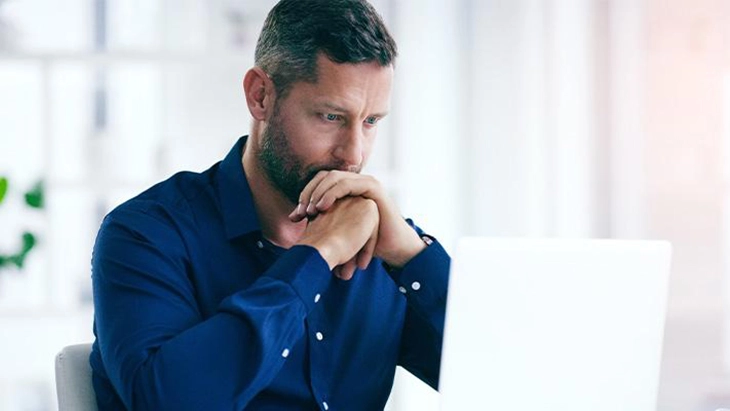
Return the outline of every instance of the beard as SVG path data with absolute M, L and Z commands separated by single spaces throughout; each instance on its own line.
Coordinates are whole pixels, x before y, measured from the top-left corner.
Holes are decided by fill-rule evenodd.
M 261 147 L 257 154 L 258 161 L 261 165 L 266 176 L 276 189 L 281 193 L 293 204 L 298 204 L 300 193 L 317 173 L 323 170 L 339 170 L 360 173 L 360 167 L 349 167 L 342 161 L 334 160 L 328 163 L 304 165 L 302 161 L 294 152 L 291 146 L 289 137 L 283 129 L 278 104 L 268 125 L 263 131 Z

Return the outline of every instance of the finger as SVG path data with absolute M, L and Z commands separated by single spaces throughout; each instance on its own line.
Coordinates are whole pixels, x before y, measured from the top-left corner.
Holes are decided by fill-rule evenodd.
M 319 212 L 324 212 L 331 208 L 334 203 L 338 200 L 345 197 L 358 195 L 356 190 L 352 189 L 358 185 L 358 181 L 355 179 L 339 179 L 327 187 L 320 185 L 322 191 L 315 194 L 316 201 L 314 201 L 315 209 Z
M 366 270 L 372 260 L 376 248 L 377 242 L 377 229 L 374 234 L 360 251 L 357 256 L 357 266 L 361 269 Z
M 308 213 L 316 213 L 328 210 L 336 200 L 350 195 L 350 189 L 356 182 L 358 177 L 355 173 L 339 172 L 332 171 L 325 179 L 324 178 L 312 193 L 310 206 L 307 210 Z
M 310 201 L 312 192 L 329 173 L 327 170 L 322 170 L 315 175 L 307 184 L 300 194 L 299 197 L 297 206 L 289 216 L 294 222 L 301 221 L 307 214 L 306 209 Z
M 330 172 L 326 170 L 322 170 L 315 175 L 306 185 L 302 191 L 299 195 L 297 207 L 295 208 L 296 218 L 297 216 L 300 220 L 307 216 L 306 210 L 310 202 L 311 194 L 312 192 L 329 173 Z
M 328 178 L 331 173 L 331 171 L 324 170 L 317 173 L 313 179 L 307 184 L 300 194 L 299 198 L 299 202 L 302 206 L 301 211 L 302 214 L 306 215 L 309 208 L 310 208 L 312 200 L 312 194 L 317 187 L 321 185 L 322 181 Z
M 301 203 L 298 203 L 294 210 L 289 214 L 288 218 L 293 222 L 298 222 L 302 220 L 303 220 L 306 215 L 306 213 L 302 211 L 304 207 Z
M 313 194 L 314 203 L 317 211 L 322 212 L 327 210 L 339 199 L 349 196 L 361 196 L 372 199 L 377 201 L 378 197 L 376 187 L 377 182 L 373 177 L 349 173 L 338 173 L 340 174 L 324 180 Z
M 357 268 L 354 258 L 353 258 L 341 266 L 340 274 L 340 278 L 348 282 L 353 277 L 355 272 Z
M 357 258 L 357 265 L 359 269 L 365 270 L 370 264 L 373 258 L 375 249 L 376 243 L 375 241 L 369 241 L 363 249 L 358 253 Z

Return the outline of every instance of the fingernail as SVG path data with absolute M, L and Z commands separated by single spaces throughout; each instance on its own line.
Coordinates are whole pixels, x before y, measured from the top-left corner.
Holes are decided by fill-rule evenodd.
M 315 211 L 314 205 L 311 203 L 308 204 L 306 211 L 308 213 L 314 213 Z
M 323 198 L 319 200 L 315 207 L 318 209 L 322 206 L 324 202 L 324 198 Z

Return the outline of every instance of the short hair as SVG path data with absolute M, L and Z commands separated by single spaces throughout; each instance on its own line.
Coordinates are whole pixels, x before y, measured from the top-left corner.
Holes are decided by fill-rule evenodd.
M 318 80 L 317 59 L 321 52 L 334 63 L 363 63 L 376 62 L 384 67 L 394 64 L 397 53 L 397 47 L 378 12 L 366 0 L 280 0 L 268 14 L 256 46 L 255 55 L 255 64 L 266 72 L 272 80 L 277 94 L 282 98 L 289 92 L 294 83 L 301 81 L 314 83 Z

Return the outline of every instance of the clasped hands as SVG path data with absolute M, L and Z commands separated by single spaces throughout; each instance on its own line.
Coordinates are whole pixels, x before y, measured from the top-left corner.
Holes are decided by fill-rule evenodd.
M 289 217 L 294 223 L 309 218 L 305 232 L 298 244 L 315 247 L 327 263 L 335 276 L 344 280 L 350 280 L 357 268 L 366 269 L 373 257 L 378 257 L 393 267 L 402 267 L 425 247 L 425 244 L 401 216 L 394 204 L 387 196 L 381 184 L 373 177 L 350 172 L 332 170 L 334 171 L 321 171 L 309 182 L 300 195 L 298 205 Z

